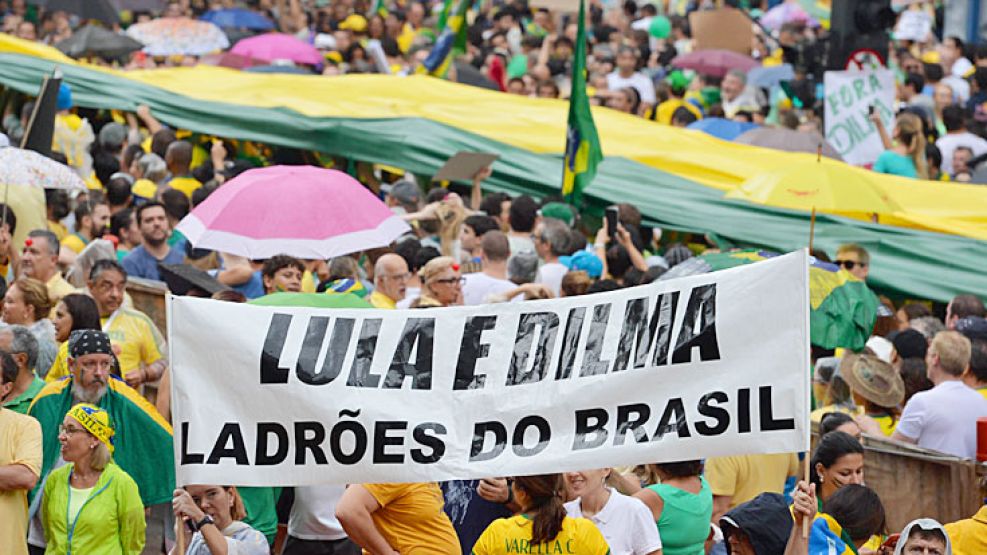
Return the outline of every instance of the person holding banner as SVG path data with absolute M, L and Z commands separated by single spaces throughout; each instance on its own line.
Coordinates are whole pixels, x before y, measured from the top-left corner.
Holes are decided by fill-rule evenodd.
M 181 526 L 189 525 L 195 532 L 188 544 L 184 554 L 171 550 L 172 555 L 269 555 L 270 548 L 264 535 L 241 520 L 246 517 L 246 510 L 235 486 L 207 485 L 190 485 L 183 489 L 175 489 L 172 506 L 176 519 Z
M 615 489 L 606 486 L 613 469 L 608 468 L 573 472 L 569 472 L 564 475 L 566 485 L 571 493 L 579 497 L 565 504 L 566 513 L 573 518 L 585 517 L 594 523 L 601 532 L 609 545 L 613 555 L 660 555 L 662 547 L 661 539 L 649 509 L 644 503 L 622 494 Z
M 70 409 L 59 427 L 58 439 L 61 446 L 61 457 L 68 463 L 51 473 L 44 484 L 41 513 L 41 519 L 47 544 L 46 554 L 84 553 L 88 555 L 140 554 L 145 544 L 145 515 L 137 484 L 130 476 L 112 461 L 115 431 L 108 412 L 92 403 L 78 403 Z
M 560 553 L 586 555 L 604 555 L 610 553 L 610 549 L 603 535 L 589 519 L 568 517 L 562 501 L 564 486 L 562 474 L 542 475 L 515 477 L 512 487 L 515 498 L 523 509 L 523 513 L 509 518 L 496 519 L 484 532 L 473 547 L 472 555 L 498 555 L 510 553 Z

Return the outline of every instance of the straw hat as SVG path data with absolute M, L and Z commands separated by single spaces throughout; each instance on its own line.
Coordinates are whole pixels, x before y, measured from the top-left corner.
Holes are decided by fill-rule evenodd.
M 888 363 L 873 355 L 858 355 L 847 352 L 840 363 L 839 373 L 853 391 L 879 407 L 895 407 L 901 404 L 904 398 L 904 383 L 897 371 Z

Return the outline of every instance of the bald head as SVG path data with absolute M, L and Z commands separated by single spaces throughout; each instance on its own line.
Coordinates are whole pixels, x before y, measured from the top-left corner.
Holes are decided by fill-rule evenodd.
M 380 257 L 377 261 L 374 268 L 374 275 L 375 289 L 396 302 L 401 300 L 405 297 L 409 270 L 405 259 L 397 254 L 389 253 Z

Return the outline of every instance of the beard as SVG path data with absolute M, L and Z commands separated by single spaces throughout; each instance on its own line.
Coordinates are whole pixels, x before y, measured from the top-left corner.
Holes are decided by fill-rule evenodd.
M 72 393 L 74 400 L 78 403 L 83 403 L 98 404 L 105 394 L 107 388 L 106 383 L 96 381 L 87 388 L 82 387 L 77 384 L 73 384 L 72 389 Z

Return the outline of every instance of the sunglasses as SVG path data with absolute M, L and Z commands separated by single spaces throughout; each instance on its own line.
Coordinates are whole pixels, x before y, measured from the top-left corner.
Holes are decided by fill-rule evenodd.
M 847 260 L 835 260 L 834 263 L 839 266 L 848 270 L 852 270 L 858 265 L 865 268 L 866 264 L 864 263 L 855 261 Z

